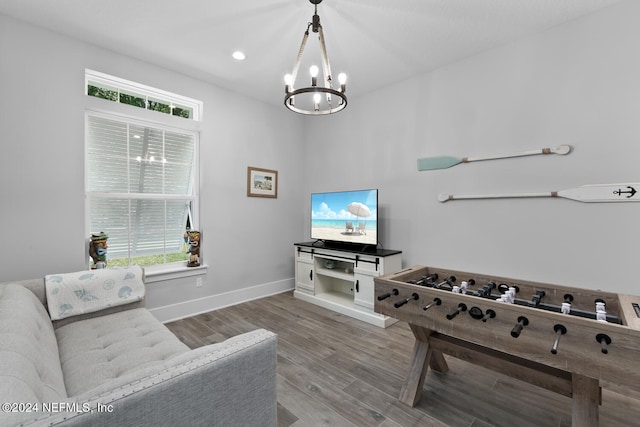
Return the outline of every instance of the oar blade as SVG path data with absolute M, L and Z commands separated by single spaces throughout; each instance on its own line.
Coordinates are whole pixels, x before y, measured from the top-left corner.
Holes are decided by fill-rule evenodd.
M 558 196 L 577 201 L 584 202 L 640 202 L 640 183 L 624 183 L 622 184 L 607 184 L 589 185 L 558 191 Z
M 449 156 L 440 156 L 436 157 L 422 158 L 417 160 L 418 171 L 434 170 L 441 169 L 445 169 L 454 166 L 463 162 L 463 159 L 455 157 Z

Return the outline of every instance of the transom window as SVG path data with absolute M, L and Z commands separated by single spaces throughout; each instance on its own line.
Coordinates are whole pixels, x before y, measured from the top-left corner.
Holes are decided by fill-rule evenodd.
M 85 90 L 87 95 L 123 104 L 130 105 L 141 108 L 197 121 L 201 119 L 202 102 L 197 100 L 168 92 L 88 69 L 85 72 Z

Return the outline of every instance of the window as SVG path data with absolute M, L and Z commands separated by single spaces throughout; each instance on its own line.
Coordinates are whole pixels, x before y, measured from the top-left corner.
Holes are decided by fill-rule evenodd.
M 144 266 L 179 262 L 183 265 L 188 256 L 184 236 L 187 228 L 198 229 L 198 180 L 197 159 L 199 136 L 192 125 L 176 128 L 176 120 L 170 121 L 162 113 L 155 122 L 144 121 L 135 115 L 135 109 L 131 114 L 113 113 L 106 111 L 87 111 L 85 116 L 86 206 L 88 232 L 92 234 L 103 232 L 108 235 L 107 261 L 109 266 L 136 264 Z M 186 98 L 115 78 L 110 78 L 115 84 L 101 87 L 96 93 L 107 99 L 163 112 L 175 110 L 175 99 L 186 100 Z M 195 101 L 186 108 L 193 119 L 200 117 L 202 103 Z
M 202 102 L 200 101 L 122 79 L 92 70 L 85 70 L 85 90 L 87 95 L 111 101 L 188 119 L 199 121 L 201 116 Z

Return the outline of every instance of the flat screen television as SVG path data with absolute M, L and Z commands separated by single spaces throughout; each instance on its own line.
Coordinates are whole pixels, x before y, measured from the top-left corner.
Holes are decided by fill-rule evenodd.
M 324 242 L 327 246 L 343 244 L 354 248 L 361 245 L 365 247 L 376 247 L 378 243 L 378 189 L 368 189 L 366 190 L 358 190 L 320 193 L 312 193 L 311 198 L 311 238 Z

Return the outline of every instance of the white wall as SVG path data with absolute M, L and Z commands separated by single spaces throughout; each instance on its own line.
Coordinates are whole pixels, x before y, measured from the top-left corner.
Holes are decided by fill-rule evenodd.
M 82 94 L 85 67 L 204 100 L 206 116 L 201 129 L 201 219 L 204 243 L 202 252 L 210 269 L 201 288 L 195 288 L 195 278 L 150 284 L 146 303 L 164 320 L 228 304 L 293 285 L 292 243 L 309 237 L 309 196 L 311 192 L 371 187 L 380 188 L 381 242 L 387 248 L 402 249 L 405 266 L 421 264 L 636 294 L 634 280 L 640 204 L 585 204 L 564 200 L 538 199 L 477 201 L 438 203 L 437 194 L 548 191 L 588 184 L 640 181 L 635 163 L 640 154 L 639 134 L 640 62 L 637 53 L 639 2 L 629 1 L 529 38 L 350 101 L 348 109 L 334 117 L 307 118 L 241 97 L 203 82 L 0 16 L 0 236 L 0 281 L 34 277 L 86 268 L 83 172 L 83 116 L 87 98 Z M 416 158 L 438 155 L 467 156 L 516 151 L 568 143 L 576 148 L 570 155 L 515 159 L 456 166 L 444 171 L 416 172 Z M 246 169 L 247 165 L 279 170 L 279 199 L 246 198 Z
M 429 265 L 625 293 L 639 293 L 635 280 L 638 250 L 640 203 L 585 204 L 564 199 L 515 199 L 437 202 L 438 193 L 464 194 L 553 191 L 582 185 L 640 181 L 637 164 L 640 153 L 640 58 L 637 54 L 637 42 L 640 38 L 640 2 L 629 1 L 545 32 L 493 50 L 351 101 L 347 110 L 325 121 L 308 121 L 310 139 L 305 156 L 310 160 L 309 192 L 370 187 L 380 188 L 381 242 L 385 247 L 404 250 L 403 265 Z M 575 151 L 567 156 L 542 156 L 460 165 L 446 170 L 417 172 L 416 159 L 435 155 L 474 156 L 515 152 L 562 144 L 571 144 Z
M 209 268 L 202 288 L 195 288 L 195 278 L 154 283 L 148 286 L 147 304 L 160 317 L 166 319 L 292 287 L 293 268 L 292 243 L 300 238 L 304 217 L 296 213 L 306 198 L 300 184 L 302 123 L 283 109 L 235 96 L 231 92 L 146 63 L 38 28 L 0 15 L 0 193 L 0 281 L 39 277 L 49 273 L 75 271 L 86 269 L 84 201 L 84 110 L 89 100 L 84 94 L 84 69 L 89 68 L 205 101 L 204 118 L 200 130 L 202 255 Z M 277 199 L 246 198 L 247 165 L 279 171 L 279 194 Z

